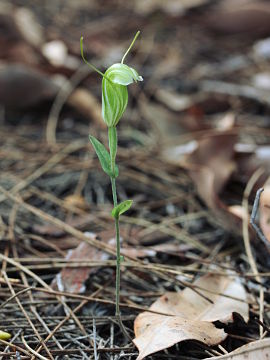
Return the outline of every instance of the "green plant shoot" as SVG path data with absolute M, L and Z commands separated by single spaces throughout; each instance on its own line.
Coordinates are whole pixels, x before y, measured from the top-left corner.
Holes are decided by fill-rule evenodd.
M 99 159 L 103 171 L 110 177 L 112 190 L 113 206 L 112 215 L 115 221 L 116 243 L 116 300 L 116 309 L 115 313 L 119 320 L 119 324 L 125 333 L 125 330 L 121 322 L 119 301 L 120 297 L 120 266 L 123 259 L 120 253 L 120 238 L 119 221 L 120 215 L 129 210 L 132 204 L 132 200 L 126 200 L 118 205 L 116 186 L 116 179 L 119 174 L 118 168 L 116 164 L 117 146 L 118 142 L 117 137 L 117 126 L 126 109 L 128 102 L 128 93 L 127 86 L 138 81 L 143 81 L 143 78 L 138 74 L 136 70 L 123 63 L 125 59 L 135 42 L 140 33 L 139 30 L 125 53 L 120 63 L 113 64 L 103 73 L 85 59 L 83 51 L 83 37 L 81 37 L 80 43 L 82 59 L 95 71 L 102 76 L 102 117 L 108 128 L 108 137 L 109 153 L 101 142 L 94 137 L 90 135 L 90 141 Z

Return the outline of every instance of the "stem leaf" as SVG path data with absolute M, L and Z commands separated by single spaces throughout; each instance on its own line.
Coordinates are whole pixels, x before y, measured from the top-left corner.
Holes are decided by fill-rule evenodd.
M 119 172 L 117 167 L 115 167 L 115 171 L 114 174 L 111 168 L 111 160 L 109 152 L 107 150 L 103 144 L 93 136 L 89 135 L 89 138 L 92 145 L 93 146 L 98 157 L 102 168 L 105 173 L 114 178 L 118 176 Z
M 119 204 L 113 208 L 112 213 L 111 213 L 114 218 L 119 218 L 120 215 L 124 213 L 128 210 L 129 210 L 132 205 L 133 201 L 134 200 L 127 200 Z

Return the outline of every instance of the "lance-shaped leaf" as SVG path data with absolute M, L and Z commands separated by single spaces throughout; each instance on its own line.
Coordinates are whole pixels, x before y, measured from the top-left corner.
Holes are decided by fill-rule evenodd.
M 98 157 L 103 170 L 103 171 L 111 177 L 117 177 L 119 172 L 117 167 L 115 167 L 115 172 L 114 174 L 111 168 L 111 161 L 110 154 L 102 143 L 94 137 L 90 135 L 89 134 L 89 138 L 91 143 L 95 150 Z
M 119 218 L 120 215 L 124 213 L 128 210 L 129 210 L 132 205 L 133 201 L 134 200 L 127 200 L 114 207 L 114 209 L 112 211 L 112 216 L 115 218 Z

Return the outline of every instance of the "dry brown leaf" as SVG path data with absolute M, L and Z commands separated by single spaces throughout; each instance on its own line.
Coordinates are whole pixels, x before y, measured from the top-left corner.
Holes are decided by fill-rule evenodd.
M 204 343 L 208 345 L 216 345 L 223 341 L 226 337 L 224 330 L 216 328 L 211 322 L 187 320 L 179 316 L 166 316 L 147 313 L 142 317 L 141 317 L 137 323 L 139 329 L 135 330 L 135 334 L 136 338 L 133 341 L 136 346 L 139 350 L 139 355 L 136 360 L 140 360 L 151 354 L 175 345 L 175 344 L 185 340 L 196 340 Z
M 59 291 L 64 291 L 72 293 L 81 293 L 85 291 L 85 282 L 89 277 L 90 274 L 95 272 L 98 268 L 88 267 L 77 267 L 73 268 L 66 266 L 61 272 L 57 274 L 52 283 L 52 288 Z M 66 257 L 66 260 L 79 261 L 77 262 L 86 261 L 97 261 L 106 260 L 109 258 L 109 254 L 94 247 L 87 243 L 83 242 L 74 249 L 69 251 Z M 115 244 L 114 238 L 110 236 L 110 232 L 104 232 L 102 236 L 102 241 L 106 243 Z M 90 237 L 97 239 L 97 235 L 90 233 L 84 233 Z
M 167 161 L 178 164 L 187 170 L 194 183 L 201 198 L 213 212 L 215 216 L 226 227 L 241 234 L 241 224 L 243 217 L 243 209 L 239 206 L 228 206 L 221 198 L 222 191 L 232 176 L 240 174 L 242 181 L 244 176 L 247 181 L 255 170 L 260 166 L 268 167 L 265 162 L 259 161 L 259 157 L 256 152 L 256 147 L 247 153 L 246 151 L 242 155 L 243 147 L 236 143 L 237 135 L 229 131 L 213 131 L 209 134 L 205 134 L 202 138 L 174 148 L 169 148 L 164 151 L 164 156 Z M 256 161 L 252 160 L 256 157 Z
M 248 319 L 248 306 L 246 302 L 246 295 L 245 290 L 239 282 L 227 276 L 220 276 L 212 274 L 201 277 L 192 284 L 197 286 L 200 293 L 207 297 L 212 303 L 192 290 L 188 288 L 179 293 L 169 292 L 164 295 L 151 305 L 150 310 L 166 314 L 162 315 L 145 312 L 141 313 L 136 319 L 134 325 L 135 336 L 134 343 L 140 351 L 137 360 L 142 360 L 145 356 L 169 347 L 179 342 L 186 340 L 197 340 L 209 345 L 218 344 L 226 338 L 225 332 L 221 329 L 218 329 L 211 323 L 218 320 L 224 323 L 233 322 L 233 313 L 239 313 L 246 322 Z
M 208 358 L 205 360 L 226 360 L 252 360 L 265 359 L 269 359 L 270 349 L 270 339 L 268 338 L 252 342 L 241 347 L 228 354 L 220 356 Z
M 218 199 L 218 195 L 221 191 L 235 169 L 236 165 L 234 159 L 234 145 L 236 141 L 236 136 L 226 132 L 224 133 L 215 133 L 214 136 L 209 136 L 198 140 L 198 146 L 192 153 L 187 155 L 181 165 L 186 168 L 197 187 L 198 192 L 201 197 L 211 209 L 215 209 L 219 206 Z

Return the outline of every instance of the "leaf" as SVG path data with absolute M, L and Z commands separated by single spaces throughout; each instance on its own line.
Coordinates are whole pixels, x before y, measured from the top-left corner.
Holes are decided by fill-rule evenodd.
M 224 188 L 238 168 L 238 164 L 235 157 L 235 147 L 237 139 L 237 135 L 231 133 L 231 131 L 219 131 L 215 130 L 209 134 L 207 133 L 199 139 L 188 143 L 185 149 L 185 152 L 173 151 L 173 149 L 167 150 L 167 155 L 164 154 L 167 160 L 173 163 L 177 163 L 186 170 L 196 186 L 200 198 L 205 202 L 209 209 L 213 211 L 214 215 L 224 227 L 232 230 L 239 234 L 242 230 L 241 223 L 241 219 L 228 209 L 227 205 L 223 200 L 221 196 Z M 183 150 L 183 146 L 177 150 Z
M 225 355 L 208 358 L 205 360 L 220 360 L 218 359 L 223 360 L 248 360 L 267 359 L 269 355 L 270 351 L 270 339 L 268 338 L 249 343 L 235 350 L 230 353 Z
M 200 321 L 187 320 L 179 316 L 166 316 L 148 313 L 139 319 L 140 330 L 135 332 L 136 337 L 133 341 L 136 346 L 139 350 L 139 355 L 136 360 L 144 359 L 147 356 L 154 353 L 172 346 L 181 341 L 193 339 L 204 343 L 208 345 L 216 345 L 223 341 L 227 337 L 223 329 L 217 329 L 212 323 Z
M 65 291 L 71 293 L 81 293 L 85 291 L 85 282 L 91 274 L 95 274 L 99 267 L 90 267 L 85 264 L 82 266 L 70 267 L 68 266 L 70 261 L 71 265 L 75 262 L 80 263 L 84 262 L 87 263 L 95 261 L 104 261 L 108 260 L 110 255 L 101 250 L 98 249 L 85 242 L 81 242 L 75 249 L 69 250 L 65 258 L 67 263 L 67 266 L 58 273 L 52 281 L 51 285 L 54 290 L 61 291 Z M 113 235 L 113 232 L 109 231 L 105 231 L 97 235 L 92 233 L 86 232 L 84 233 L 91 238 L 100 238 L 102 242 L 115 247 L 116 242 Z M 73 237 L 73 245 L 75 240 Z
M 127 200 L 117 205 L 112 211 L 112 216 L 115 218 L 119 218 L 120 215 L 124 213 L 128 210 L 129 210 L 132 205 L 133 201 L 134 200 Z
M 200 277 L 194 284 L 199 292 L 210 300 L 209 301 L 191 289 L 187 288 L 181 292 L 177 293 L 171 292 L 166 293 L 150 306 L 150 310 L 165 314 L 167 315 L 162 315 L 146 312 L 141 313 L 135 320 L 134 327 L 135 335 L 134 344 L 139 348 L 139 355 L 137 360 L 141 360 L 148 355 L 169 347 L 179 342 L 186 340 L 197 340 L 209 345 L 216 345 L 226 338 L 225 332 L 221 329 L 217 329 L 212 323 L 216 321 L 220 321 L 226 323 L 233 321 L 233 313 L 237 313 L 241 315 L 244 320 L 248 321 L 248 306 L 246 303 L 246 294 L 244 288 L 238 281 L 225 276 L 211 275 Z M 222 297 L 220 294 L 227 295 Z
M 111 177 L 117 177 L 118 175 L 118 170 L 116 166 L 115 170 L 115 174 L 113 174 L 111 167 L 111 161 L 109 152 L 107 150 L 104 145 L 93 136 L 89 135 L 89 138 L 91 143 L 95 150 L 98 157 L 103 170 L 107 174 Z

